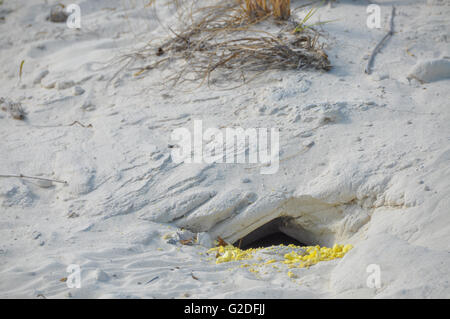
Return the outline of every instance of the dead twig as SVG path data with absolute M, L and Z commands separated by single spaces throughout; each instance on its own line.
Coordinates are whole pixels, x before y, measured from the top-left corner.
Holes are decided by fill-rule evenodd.
M 74 121 L 74 122 L 66 126 L 72 126 L 77 124 L 84 128 L 91 128 L 93 127 L 92 124 L 85 125 L 81 123 L 78 121 Z
M 223 240 L 220 236 L 217 237 L 218 245 L 216 246 L 220 246 L 224 247 L 228 246 L 228 243 Z
M 370 75 L 372 71 L 372 66 L 374 61 L 375 55 L 379 52 L 381 48 L 387 40 L 389 38 L 394 34 L 394 26 L 395 8 L 396 7 L 392 6 L 392 10 L 390 22 L 390 27 L 388 32 L 375 47 L 371 54 L 367 65 L 365 69 L 365 73 Z
M 18 178 L 31 179 L 44 181 L 55 182 L 55 183 L 68 184 L 67 181 L 64 181 L 53 179 L 42 178 L 38 177 L 28 176 L 21 174 L 17 175 L 13 175 L 5 174 L 7 175 L 0 174 L 0 178 Z
M 27 125 L 19 125 L 22 126 L 29 126 L 37 128 L 54 128 L 65 127 L 69 127 L 77 125 L 82 127 L 85 128 L 93 128 L 93 126 L 92 124 L 88 124 L 86 125 L 76 120 L 76 121 L 73 122 L 69 124 L 65 124 L 49 125 L 31 125 L 33 124 Z
M 146 285 L 158 279 L 160 277 L 158 276 L 157 276 L 153 278 L 146 283 Z
M 194 275 L 192 271 L 191 273 L 191 277 L 195 280 L 199 280 L 199 278 L 195 276 Z

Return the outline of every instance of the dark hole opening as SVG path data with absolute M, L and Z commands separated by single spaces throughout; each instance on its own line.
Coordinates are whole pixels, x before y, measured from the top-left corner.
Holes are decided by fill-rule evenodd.
M 283 232 L 283 230 L 290 221 L 286 218 L 277 218 L 258 228 L 239 240 L 234 243 L 233 245 L 243 250 L 251 248 L 255 248 L 268 247 L 281 244 L 286 245 L 293 244 L 297 246 L 306 246 L 305 244 Z
M 241 244 L 241 249 L 246 250 L 244 249 L 254 248 L 269 247 L 275 245 L 279 245 L 281 244 L 286 245 L 293 244 L 297 246 L 306 246 L 302 243 L 301 243 L 297 240 L 281 232 L 277 232 L 263 237 L 245 245 Z

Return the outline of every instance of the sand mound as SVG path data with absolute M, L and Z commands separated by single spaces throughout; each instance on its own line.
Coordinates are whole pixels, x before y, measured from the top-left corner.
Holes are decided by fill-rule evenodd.
M 408 74 L 408 79 L 415 79 L 423 83 L 428 82 L 433 82 L 445 79 L 450 78 L 450 60 L 446 59 L 438 59 L 436 60 L 429 60 L 420 62 L 414 66 L 409 75 Z

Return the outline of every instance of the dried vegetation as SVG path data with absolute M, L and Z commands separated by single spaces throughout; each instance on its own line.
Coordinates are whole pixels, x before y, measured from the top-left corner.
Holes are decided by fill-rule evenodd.
M 177 9 L 179 16 L 179 25 L 175 32 L 171 27 L 167 27 L 172 36 L 157 43 L 153 40 L 144 48 L 122 57 L 122 61 L 127 61 L 126 67 L 133 66 L 134 76 L 144 76 L 149 70 L 158 69 L 167 71 L 166 84 L 175 85 L 192 83 L 196 85 L 204 84 L 229 87 L 233 82 L 246 83 L 267 70 L 292 70 L 306 68 L 312 68 L 320 70 L 329 70 L 330 66 L 328 58 L 319 41 L 321 34 L 312 28 L 304 28 L 298 33 L 298 24 L 291 15 L 290 1 L 282 0 L 254 0 L 194 1 L 172 0 L 171 2 Z M 157 18 L 154 0 L 149 3 Z

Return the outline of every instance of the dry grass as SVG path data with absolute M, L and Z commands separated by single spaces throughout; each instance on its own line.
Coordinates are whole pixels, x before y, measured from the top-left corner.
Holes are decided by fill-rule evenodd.
M 285 20 L 289 18 L 290 16 L 290 0 L 271 0 L 273 15 L 277 18 L 279 18 Z
M 292 32 L 297 24 L 293 21 L 282 21 L 290 14 L 290 1 L 272 0 L 270 6 L 268 1 L 256 0 L 246 0 L 238 3 L 234 0 L 224 1 L 219 5 L 197 8 L 188 14 L 188 18 L 180 22 L 181 26 L 177 32 L 168 26 L 173 36 L 157 45 L 151 44 L 135 53 L 123 57 L 128 60 L 126 68 L 138 62 L 142 67 L 134 68 L 136 76 L 143 76 L 145 72 L 164 66 L 165 72 L 169 74 L 166 79 L 166 84 L 175 85 L 192 83 L 196 85 L 205 84 L 219 86 L 224 83 L 229 87 L 234 82 L 246 83 L 263 72 L 270 70 L 294 70 L 302 68 L 313 68 L 327 71 L 330 67 L 327 56 L 320 46 L 318 40 L 321 35 L 312 29 L 308 29 L 301 32 Z M 272 14 L 277 20 L 269 19 Z
M 270 13 L 269 9 L 267 5 L 267 1 L 265 0 L 244 0 L 245 4 L 244 11 L 248 17 L 253 18 L 251 19 L 258 18 L 268 15 Z
M 207 80 L 209 84 L 216 83 L 218 77 L 213 77 L 213 73 L 220 68 L 221 76 L 228 80 L 238 80 L 247 81 L 246 74 L 252 72 L 261 73 L 268 70 L 280 70 L 299 69 L 306 66 L 326 69 L 328 64 L 324 64 L 322 59 L 318 59 L 315 55 L 308 52 L 312 47 L 310 38 L 295 39 L 281 38 L 270 36 L 264 36 L 262 37 L 251 37 L 235 39 L 223 42 L 212 48 L 210 52 L 196 60 L 196 64 L 191 64 L 192 70 L 196 72 L 198 76 L 197 79 Z
M 279 19 L 287 20 L 290 16 L 290 0 L 244 0 L 245 4 L 245 11 L 249 17 L 261 17 L 271 13 L 272 12 L 273 16 Z

